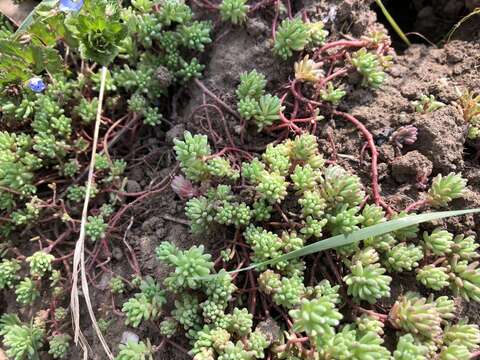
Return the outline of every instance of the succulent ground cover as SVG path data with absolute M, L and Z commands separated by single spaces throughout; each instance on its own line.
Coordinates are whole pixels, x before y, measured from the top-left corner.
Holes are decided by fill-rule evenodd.
M 108 336 L 113 323 L 123 322 L 132 331 L 121 340 L 98 346 L 99 357 L 129 360 L 161 358 L 166 347 L 195 360 L 306 359 L 469 359 L 479 355 L 480 333 L 477 322 L 457 317 L 464 305 L 480 302 L 479 246 L 472 231 L 457 231 L 441 222 L 426 226 L 414 224 L 305 256 L 291 255 L 336 236 L 342 238 L 426 211 L 451 209 L 452 203 L 468 196 L 467 181 L 460 172 L 442 172 L 428 180 L 429 173 L 415 179 L 422 193 L 404 207 L 393 206 L 381 193 L 378 137 L 346 106 L 357 90 L 380 95 L 394 56 L 389 36 L 382 28 L 372 28 L 360 37 L 333 38 L 317 14 L 294 16 L 291 4 L 226 0 L 218 4 L 197 0 L 190 6 L 180 1 L 63 1 L 43 3 L 35 12 L 28 27 L 16 30 L 5 18 L 0 18 L 0 112 L 2 128 L 0 135 L 0 287 L 2 302 L 10 298 L 18 311 L 2 311 L 0 319 L 1 349 L 12 359 L 75 358 L 77 338 L 75 306 L 70 294 L 79 236 L 87 236 L 82 246 L 85 282 L 102 295 L 102 303 L 95 310 L 97 331 Z M 203 52 L 208 51 L 219 20 L 241 28 L 256 12 L 273 10 L 270 57 L 286 63 L 289 80 L 276 90 L 262 71 L 254 68 L 239 74 L 233 101 L 224 102 L 201 82 Z M 206 111 L 206 131 L 182 131 L 173 137 L 173 158 L 177 163 L 162 180 L 154 179 L 146 189 L 132 189 L 128 176 L 136 168 L 135 153 L 148 148 L 148 139 L 140 149 L 130 147 L 131 138 L 152 138 L 176 126 L 174 102 L 192 82 L 213 100 L 194 109 L 193 113 L 211 109 L 226 136 L 222 147 L 212 119 Z M 172 190 L 182 202 L 182 219 L 169 218 L 186 226 L 198 243 L 192 247 L 180 248 L 175 240 L 160 242 L 151 252 L 164 276 L 147 271 L 127 235 L 136 219 L 126 220 L 151 197 Z M 416 93 L 409 106 L 418 116 L 436 114 L 454 105 L 461 111 L 468 139 L 474 144 L 478 136 L 480 98 L 473 88 L 461 88 L 453 104 L 428 92 Z M 369 161 L 365 178 L 341 161 L 332 136 L 318 130 L 333 119 L 344 121 L 364 143 L 359 164 Z M 422 131 L 407 124 L 388 134 L 387 140 L 397 152 L 416 143 Z M 417 291 L 394 290 L 395 280 L 405 275 L 417 284 Z M 251 147 L 244 140 L 250 133 L 270 139 L 264 147 Z M 210 249 L 201 244 L 201 238 L 225 236 Z M 319 141 L 326 136 L 333 147 L 332 157 L 325 154 Z M 123 260 L 129 270 L 116 273 L 113 259 Z M 213 14 L 214 20 L 200 20 L 193 8 Z M 91 199 L 83 219 L 81 206 L 87 194 Z M 93 150 L 94 173 L 88 173 Z M 87 290 L 80 282 L 82 304 Z

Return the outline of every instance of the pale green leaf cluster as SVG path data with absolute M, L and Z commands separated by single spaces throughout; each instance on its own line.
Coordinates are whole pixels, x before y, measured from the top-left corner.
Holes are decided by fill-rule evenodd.
M 294 52 L 298 52 L 303 50 L 308 46 L 319 46 L 323 45 L 329 33 L 324 29 L 322 21 L 310 23 L 303 22 L 300 18 L 294 18 L 292 19 L 284 19 L 280 24 L 276 32 L 276 34 L 273 52 L 284 60 L 286 60 L 292 56 Z
M 41 277 L 52 270 L 52 261 L 56 258 L 50 254 L 43 251 L 38 251 L 26 259 L 27 263 L 29 263 L 30 269 L 30 274 L 35 277 Z
M 365 48 L 363 48 L 352 54 L 351 62 L 355 69 L 363 76 L 362 85 L 365 86 L 369 86 L 373 88 L 377 88 L 381 86 L 385 81 L 386 77 L 384 70 L 388 65 L 391 58 L 387 56 L 380 55 L 374 52 L 370 52 Z
M 3 343 L 5 347 L 7 356 L 13 360 L 23 360 L 39 358 L 40 350 L 43 344 L 45 334 L 43 329 L 30 325 L 23 324 L 20 320 L 17 315 L 11 314 L 3 314 L 0 320 L 0 335 L 3 339 Z
M 464 193 L 466 185 L 466 180 L 462 178 L 460 174 L 451 173 L 446 176 L 442 176 L 442 174 L 437 175 L 434 179 L 431 187 L 427 195 L 427 200 L 430 205 L 434 207 L 441 207 L 445 206 L 454 199 L 462 197 Z
M 70 346 L 71 339 L 70 335 L 66 334 L 58 334 L 52 336 L 48 341 L 49 345 L 49 349 L 48 353 L 55 359 L 65 359 L 68 353 Z
M 236 93 L 238 101 L 237 103 L 237 107 L 240 114 L 245 120 L 253 120 L 260 131 L 265 127 L 271 126 L 280 120 L 280 113 L 284 108 L 279 97 L 269 94 L 265 94 L 266 80 L 264 75 L 254 70 L 249 72 L 245 72 L 240 75 L 240 82 L 237 88 Z
M 223 0 L 219 6 L 219 9 L 222 20 L 231 22 L 236 25 L 244 23 L 246 19 L 248 10 L 250 8 L 246 4 L 246 0 Z
M 120 344 L 119 348 L 120 350 L 118 354 L 115 358 L 115 360 L 153 360 L 153 354 L 152 349 L 149 343 L 146 344 L 142 341 L 134 342 L 136 341 L 130 340 L 125 344 Z
M 429 113 L 439 109 L 440 108 L 445 106 L 445 104 L 435 99 L 434 95 L 421 95 L 419 100 L 413 101 L 412 104 L 415 108 L 416 113 L 417 112 L 424 113 Z
M 189 131 L 185 131 L 183 140 L 177 139 L 173 140 L 175 144 L 174 149 L 182 169 L 188 179 L 196 181 L 205 180 L 212 176 L 237 178 L 238 174 L 232 168 L 229 162 L 224 158 L 212 156 L 210 147 L 208 143 L 208 138 L 204 135 L 192 135 Z
M 142 321 L 157 319 L 160 315 L 162 310 L 162 306 L 166 303 L 165 292 L 153 278 L 148 277 L 144 280 L 142 280 L 140 287 L 141 292 L 135 294 L 135 296 L 127 300 L 122 307 L 122 311 L 126 317 L 125 323 L 134 327 L 138 327 Z

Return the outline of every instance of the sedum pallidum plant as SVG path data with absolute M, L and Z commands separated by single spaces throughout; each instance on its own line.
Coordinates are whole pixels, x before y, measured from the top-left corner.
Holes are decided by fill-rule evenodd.
M 334 41 L 325 43 L 328 32 L 324 30 L 322 22 L 305 22 L 298 18 L 283 20 L 276 31 L 273 52 L 284 59 L 290 58 L 294 51 L 303 51 L 307 53 L 294 64 L 295 79 L 281 89 L 282 93 L 278 96 L 266 92 L 266 77 L 255 70 L 242 73 L 236 90 L 238 112 L 242 119 L 255 124 L 259 131 L 266 130 L 270 132 L 289 129 L 298 134 L 302 133 L 301 127 L 307 126 L 323 119 L 325 114 L 332 115 L 333 110 L 347 94 L 344 78 L 353 72 L 358 74 L 358 85 L 375 90 L 383 84 L 387 77 L 385 70 L 391 65 L 390 40 L 386 34 L 379 32 L 373 32 L 363 38 L 346 41 Z M 444 104 L 423 96 L 415 106 L 422 111 L 432 111 Z M 308 103 L 310 111 L 301 111 L 299 103 Z M 310 117 L 296 116 L 300 114 L 310 113 Z M 338 49 L 336 53 L 327 52 L 333 48 Z
M 83 61 L 92 61 L 99 65 L 109 65 L 106 84 L 108 99 L 103 107 L 105 117 L 111 119 L 101 126 L 101 140 L 118 113 L 135 119 L 134 123 L 156 126 L 162 123 L 164 109 L 158 101 L 159 97 L 168 95 L 170 88 L 200 76 L 203 66 L 196 57 L 210 42 L 211 22 L 194 20 L 192 9 L 181 0 L 168 0 L 156 10 L 154 0 L 133 1 L 124 6 L 113 6 L 108 0 L 90 1 L 64 1 L 43 2 L 32 17 L 32 25 L 24 35 L 33 41 L 23 44 L 16 39 L 11 26 L 1 26 L 0 37 L 2 48 L 0 59 L 0 116 L 3 120 L 0 135 L 0 215 L 13 221 L 1 222 L 0 231 L 2 238 L 8 239 L 13 231 L 25 228 L 28 223 L 53 216 L 57 220 L 76 208 L 86 195 L 81 174 L 88 164 L 85 159 L 92 141 L 80 135 L 84 131 L 89 133 L 96 115 L 100 85 L 100 72 L 97 66 L 77 68 L 77 64 Z M 97 158 L 95 192 L 92 197 L 109 189 L 121 189 L 126 164 L 124 160 L 111 158 L 99 154 Z M 53 177 L 58 185 L 57 194 L 67 192 L 66 209 L 61 213 L 50 204 L 54 191 L 37 190 L 37 185 L 50 182 Z M 90 217 L 86 235 L 94 241 L 104 237 L 108 215 Z M 66 47 L 72 49 L 73 55 L 65 60 L 65 67 L 62 58 Z
M 279 359 L 381 359 L 467 359 L 480 345 L 479 326 L 456 320 L 457 303 L 450 297 L 432 295 L 427 298 L 412 292 L 400 294 L 387 313 L 377 313 L 372 306 L 391 296 L 390 286 L 396 273 L 415 273 L 420 284 L 433 290 L 448 288 L 468 301 L 478 301 L 480 272 L 477 268 L 477 244 L 472 236 L 451 234 L 440 228 L 421 233 L 418 226 L 412 226 L 319 254 L 312 258 L 293 258 L 285 261 L 281 256 L 332 235 L 349 234 L 360 229 L 385 222 L 389 218 L 381 207 L 368 203 L 360 178 L 338 165 L 327 165 L 319 151 L 316 136 L 305 134 L 268 146 L 260 156 L 228 157 L 225 151 L 213 153 L 206 136 L 185 133 L 183 138 L 175 140 L 175 150 L 185 177 L 179 184 L 178 193 L 190 195 L 185 209 L 193 234 L 203 236 L 223 232 L 232 239 L 218 251 L 218 258 L 213 258 L 202 245 L 182 250 L 171 242 L 162 242 L 155 252 L 158 260 L 172 268 L 161 286 L 151 279 L 143 281 L 139 292 L 122 306 L 128 323 L 135 327 L 150 321 L 158 322 L 161 335 L 170 339 L 180 332 L 190 341 L 190 354 L 195 360 L 218 359 L 222 360 Z M 432 207 L 439 207 L 462 195 L 466 183 L 458 174 L 436 177 L 425 196 Z M 243 96 L 262 97 L 264 80 L 259 74 L 251 73 L 237 92 Z M 393 352 L 386 348 L 384 335 L 387 328 L 398 335 Z M 173 310 L 162 307 L 168 292 L 174 295 Z M 253 263 L 256 268 L 247 272 L 228 272 Z M 405 212 L 390 215 L 393 219 L 405 217 Z M 198 191 L 188 190 L 197 185 Z
M 480 136 L 480 94 L 467 90 L 460 96 L 459 103 L 462 110 L 464 119 L 468 125 L 468 138 L 472 140 L 477 140 Z
M 123 141 L 125 135 L 143 126 L 161 126 L 166 108 L 160 98 L 166 98 L 173 88 L 200 76 L 203 68 L 197 57 L 211 42 L 212 22 L 195 19 L 192 9 L 182 0 L 153 1 L 149 0 L 116 1 L 104 0 L 60 0 L 41 2 L 28 19 L 29 25 L 19 29 L 21 42 L 12 23 L 0 14 L 0 279 L 0 297 L 15 300 L 20 309 L 20 318 L 2 325 L 0 335 L 1 345 L 10 359 L 68 358 L 70 336 L 64 333 L 69 324 L 68 313 L 60 311 L 70 300 L 64 295 L 70 287 L 70 267 L 72 245 L 80 233 L 81 204 L 86 194 L 85 178 L 95 137 L 93 131 L 103 81 L 100 69 L 108 66 L 98 143 L 107 145 L 95 156 L 95 175 L 86 227 L 87 247 L 102 243 L 108 250 L 112 228 L 111 223 L 120 208 L 127 205 L 117 193 L 125 190 L 127 164 L 116 151 L 108 151 L 118 140 Z M 142 320 L 157 318 L 165 300 L 156 283 L 144 278 L 138 295 L 126 306 L 132 325 Z M 226 7 L 232 21 L 243 22 L 246 7 L 237 1 Z M 123 280 L 114 277 L 110 289 L 119 297 L 125 290 Z M 34 322 L 40 317 L 33 314 L 40 309 L 47 312 L 43 327 Z M 212 167 L 221 170 L 222 164 L 212 163 Z

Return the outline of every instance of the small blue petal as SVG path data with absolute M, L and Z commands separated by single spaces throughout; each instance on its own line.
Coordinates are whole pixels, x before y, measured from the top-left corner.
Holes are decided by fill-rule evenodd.
M 68 12 L 78 12 L 82 8 L 84 0 L 60 0 L 59 8 L 61 11 Z
M 43 92 L 45 90 L 46 86 L 44 82 L 41 78 L 36 77 L 29 80 L 28 85 L 32 91 L 36 92 L 37 93 Z

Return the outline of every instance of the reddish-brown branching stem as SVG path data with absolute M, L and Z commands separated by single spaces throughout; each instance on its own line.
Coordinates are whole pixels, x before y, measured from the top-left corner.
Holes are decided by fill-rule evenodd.
M 357 307 L 357 309 L 361 312 L 372 316 L 377 318 L 383 322 L 385 322 L 387 319 L 388 321 L 388 315 L 378 313 L 372 310 L 365 309 L 361 307 Z
M 424 200 L 419 200 L 413 203 L 406 207 L 404 211 L 407 213 L 409 212 L 425 206 L 428 205 L 428 200 L 426 199 L 422 199 Z
M 371 174 L 372 194 L 373 200 L 376 205 L 381 205 L 382 199 L 380 193 L 380 189 L 378 181 L 378 152 L 376 147 L 374 141 L 373 137 L 370 131 L 357 119 L 353 116 L 349 114 L 335 110 L 333 114 L 341 117 L 350 122 L 362 133 L 366 140 L 371 154 Z
M 367 40 L 341 40 L 337 41 L 328 43 L 318 50 L 315 55 L 319 55 L 329 49 L 336 47 L 348 47 L 361 48 L 366 46 L 371 42 Z
M 194 79 L 194 83 L 204 92 L 210 97 L 214 100 L 220 105 L 228 112 L 237 119 L 241 121 L 241 119 L 240 115 L 229 106 L 206 87 L 200 80 L 196 79 Z

